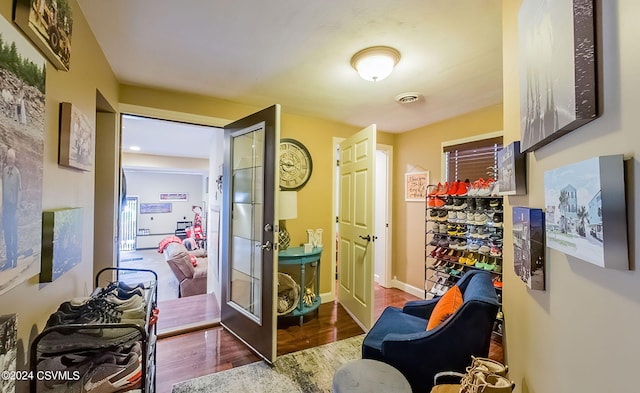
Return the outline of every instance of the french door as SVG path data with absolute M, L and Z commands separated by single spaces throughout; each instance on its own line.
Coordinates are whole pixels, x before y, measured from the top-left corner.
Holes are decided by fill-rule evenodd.
M 222 228 L 221 324 L 268 362 L 274 362 L 276 355 L 276 334 L 277 258 L 275 226 L 278 176 L 276 169 L 277 149 L 279 143 L 280 105 L 275 105 L 225 126 L 224 153 Z

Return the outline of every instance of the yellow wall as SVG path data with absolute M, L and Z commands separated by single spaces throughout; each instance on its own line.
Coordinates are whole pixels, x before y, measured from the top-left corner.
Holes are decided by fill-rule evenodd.
M 333 161 L 333 137 L 345 138 L 357 132 L 360 128 L 327 120 L 291 114 L 283 106 L 281 117 L 281 138 L 293 138 L 303 143 L 309 151 L 313 160 L 313 172 L 309 181 L 298 193 L 298 218 L 287 221 L 287 229 L 291 236 L 291 245 L 299 245 L 307 241 L 306 229 L 323 229 L 323 240 L 324 250 L 321 261 L 321 293 L 333 292 L 333 278 L 331 272 L 331 227 L 336 222 L 332 214 L 332 184 L 335 165 Z M 120 90 L 120 101 L 123 112 L 128 108 L 154 108 L 172 112 L 181 112 L 219 119 L 216 125 L 221 126 L 263 108 L 249 106 L 215 98 L 177 92 L 123 85 Z M 378 143 L 392 144 L 395 136 L 382 132 L 378 132 Z
M 507 262 L 504 268 L 504 301 L 507 359 L 518 393 L 567 393 L 638 392 L 637 376 L 640 350 L 640 275 L 637 270 L 640 212 L 637 208 L 640 167 L 637 157 L 640 153 L 637 114 L 640 103 L 640 81 L 637 70 L 640 59 L 637 42 L 640 31 L 637 21 L 640 5 L 636 0 L 621 0 L 614 2 L 602 2 L 602 60 L 604 96 L 602 116 L 528 155 L 528 196 L 506 197 L 504 222 L 512 221 L 510 206 L 544 207 L 544 171 L 600 155 L 623 154 L 628 157 L 627 206 L 630 257 L 634 270 L 620 271 L 604 269 L 547 248 L 546 291 L 530 291 L 513 273 L 512 263 Z M 517 20 L 520 0 L 503 0 L 504 106 L 505 140 L 520 140 Z M 504 249 L 505 261 L 513 261 L 513 249 L 507 245 Z M 512 236 L 507 225 L 504 245 L 512 244 Z
M 393 261 L 392 276 L 396 276 L 398 281 L 423 290 L 424 266 L 425 206 L 424 202 L 406 202 L 404 194 L 404 174 L 413 171 L 429 171 L 431 183 L 437 183 L 441 177 L 442 142 L 459 139 L 502 130 L 502 105 L 496 105 L 395 136 L 393 198 L 394 202 L 393 215 L 394 222 L 393 235 Z
M 44 142 L 43 185 L 42 206 L 44 210 L 65 207 L 83 207 L 85 235 L 83 239 L 82 254 L 82 262 L 53 283 L 39 285 L 37 276 L 33 277 L 6 293 L 0 296 L 0 315 L 11 313 L 18 313 L 18 333 L 19 339 L 18 368 L 25 367 L 29 342 L 44 326 L 49 315 L 56 309 L 58 304 L 71 298 L 87 294 L 93 287 L 93 240 L 94 172 L 82 172 L 58 166 L 58 110 L 60 102 L 71 102 L 89 117 L 91 123 L 95 121 L 96 101 L 96 90 L 100 91 L 113 107 L 116 107 L 118 84 L 105 58 L 85 20 L 75 0 L 70 0 L 74 17 L 71 63 L 70 72 L 57 71 L 51 64 L 46 67 L 46 97 Z M 5 19 L 11 21 L 12 1 L 3 1 L 0 5 L 0 12 Z M 26 388 L 27 384 L 18 384 L 18 392 Z

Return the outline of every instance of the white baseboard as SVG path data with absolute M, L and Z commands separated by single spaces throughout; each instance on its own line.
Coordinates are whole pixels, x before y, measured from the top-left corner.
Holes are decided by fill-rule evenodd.
M 413 286 L 410 285 L 395 279 L 392 279 L 391 282 L 392 287 L 396 288 L 420 298 L 420 299 L 424 299 L 425 295 L 424 289 Z
M 405 283 L 398 280 L 391 280 L 390 287 L 399 289 L 403 291 L 413 295 L 421 299 L 424 299 L 424 289 L 418 288 Z M 332 302 L 336 300 L 336 294 L 333 292 L 329 292 L 325 293 L 320 294 L 322 304 Z

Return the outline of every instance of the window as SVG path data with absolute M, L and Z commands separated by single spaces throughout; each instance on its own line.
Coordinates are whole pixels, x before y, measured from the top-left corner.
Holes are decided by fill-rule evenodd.
M 502 137 L 496 137 L 442 147 L 445 155 L 446 175 L 446 181 L 464 180 L 468 179 L 472 182 L 480 178 L 486 179 L 490 178 L 497 179 L 497 152 L 502 149 Z

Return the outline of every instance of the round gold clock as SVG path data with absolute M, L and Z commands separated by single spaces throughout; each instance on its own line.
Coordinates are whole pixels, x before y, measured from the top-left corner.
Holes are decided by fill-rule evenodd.
M 312 172 L 312 161 L 310 153 L 304 145 L 298 141 L 293 139 L 286 138 L 280 140 L 280 153 L 279 160 L 280 186 L 281 190 L 297 190 L 301 188 L 306 184 L 310 177 Z

